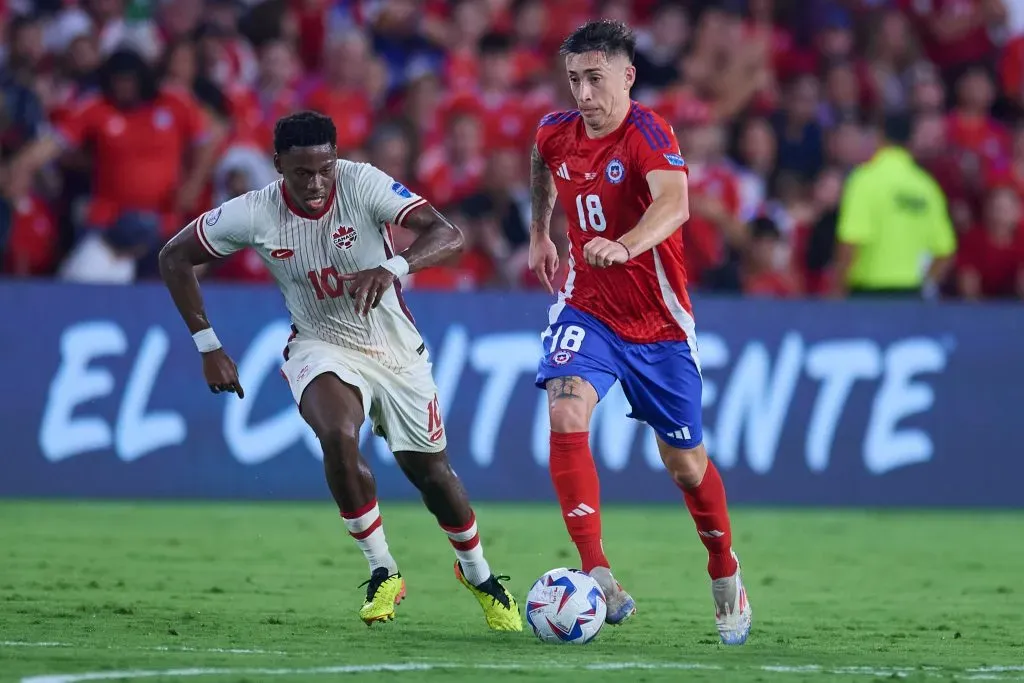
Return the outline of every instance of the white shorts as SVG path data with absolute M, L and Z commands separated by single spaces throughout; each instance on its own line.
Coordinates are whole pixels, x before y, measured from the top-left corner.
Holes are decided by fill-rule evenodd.
M 376 434 L 385 438 L 392 453 L 404 451 L 431 453 L 440 451 L 446 447 L 446 437 L 430 363 L 425 356 L 418 362 L 396 373 L 364 354 L 318 340 L 301 339 L 288 344 L 288 358 L 282 366 L 282 371 L 290 386 L 295 401 L 298 406 L 304 391 L 314 378 L 325 373 L 333 373 L 343 382 L 358 389 L 362 398 L 364 416 L 371 420 Z

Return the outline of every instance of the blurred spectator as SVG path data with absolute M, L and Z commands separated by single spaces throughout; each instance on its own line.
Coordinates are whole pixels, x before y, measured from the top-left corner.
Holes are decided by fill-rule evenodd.
M 259 51 L 259 73 L 256 84 L 255 93 L 259 124 L 256 140 L 260 146 L 269 152 L 272 148 L 273 128 L 276 121 L 283 116 L 302 108 L 298 90 L 299 64 L 295 50 L 291 44 L 281 39 L 273 39 L 262 45 Z
M 0 207 L 4 211 L 7 228 L 2 231 L 4 239 L 0 240 L 0 253 L 3 257 L 2 268 L 4 272 L 17 276 L 34 276 L 51 274 L 56 265 L 59 252 L 59 239 L 55 215 L 38 196 L 29 196 L 18 201 L 12 206 L 4 201 Z
M 366 92 L 366 88 L 370 59 L 370 45 L 364 34 L 357 32 L 351 32 L 329 41 L 325 54 L 324 78 L 306 98 L 306 107 L 331 117 L 336 122 L 339 153 L 343 154 L 347 151 L 361 147 L 370 133 L 372 122 L 372 106 Z
M 771 218 L 761 216 L 751 221 L 749 238 L 740 253 L 739 258 L 707 273 L 706 283 L 712 284 L 716 290 L 753 296 L 776 298 L 789 298 L 798 294 L 798 286 L 790 267 L 788 246 L 778 227 Z
M 995 187 L 986 199 L 982 223 L 968 231 L 962 239 L 956 265 L 957 287 L 960 295 L 967 299 L 992 298 L 1024 298 L 1024 234 L 1020 196 L 1011 187 Z
M 966 65 L 991 60 L 994 56 L 995 47 L 990 37 L 989 29 L 1005 20 L 1005 8 L 1002 0 L 900 0 L 908 7 L 913 19 L 921 28 L 921 37 L 928 57 L 949 77 Z
M 72 282 L 95 284 L 129 284 L 136 280 L 138 262 L 160 246 L 159 225 L 152 214 L 129 213 L 121 214 L 108 229 L 86 233 L 62 264 L 58 274 L 60 279 Z
M 911 137 L 910 121 L 904 116 L 889 116 L 885 125 L 885 144 L 872 160 L 855 170 L 843 192 L 838 219 L 837 238 L 839 242 L 834 285 L 837 291 L 876 296 L 933 296 L 945 275 L 957 244 L 942 191 L 932 177 L 916 164 L 906 147 Z M 931 260 L 926 273 L 920 266 L 924 257 Z
M 482 124 L 475 109 L 468 108 L 452 112 L 447 120 L 444 143 L 422 153 L 418 166 L 417 176 L 425 197 L 439 208 L 461 201 L 476 192 L 479 187 L 485 167 Z
M 800 283 L 799 287 L 804 293 L 818 296 L 825 295 L 832 289 L 831 273 L 836 254 L 836 235 L 839 205 L 841 198 L 845 174 L 843 170 L 833 167 L 824 169 L 815 181 L 806 213 L 802 215 L 802 221 L 794 226 L 792 260 L 794 278 Z
M 1010 149 L 1010 138 L 1004 127 L 992 117 L 991 111 L 995 96 L 994 84 L 987 70 L 981 67 L 970 67 L 956 81 L 956 105 L 948 119 L 947 137 L 954 153 L 958 155 L 963 177 L 969 180 L 969 188 L 976 196 L 982 191 L 981 182 L 993 166 L 1005 161 Z
M 813 177 L 824 164 L 824 137 L 822 127 L 818 120 L 820 109 L 820 83 L 814 75 L 805 74 L 795 78 L 787 87 L 782 110 L 775 116 L 775 130 L 778 141 L 778 170 L 792 171 L 805 179 Z
M 479 78 L 479 59 L 478 46 L 489 27 L 489 13 L 485 3 L 468 0 L 456 0 L 452 5 L 452 22 L 447 41 L 448 50 L 444 71 L 445 79 L 452 92 L 471 92 L 477 85 Z
M 954 224 L 958 230 L 963 230 L 970 226 L 974 212 L 971 205 L 971 195 L 958 158 L 949 153 L 946 122 L 942 114 L 938 112 L 921 113 L 916 119 L 912 138 L 910 142 L 910 150 L 918 163 L 931 174 L 945 194 L 949 212 Z
M 125 50 L 111 54 L 101 69 L 101 94 L 84 101 L 77 110 L 61 123 L 56 133 L 42 137 L 21 151 L 12 163 L 8 184 L 14 197 L 27 197 L 30 183 L 36 171 L 58 157 L 63 148 L 90 144 L 94 150 L 93 196 L 86 211 L 83 228 L 101 230 L 113 226 L 127 213 L 143 213 L 149 216 L 143 223 L 154 231 L 154 241 L 160 234 L 167 238 L 198 211 L 197 202 L 212 169 L 214 149 L 207 137 L 206 126 L 198 106 L 189 93 L 157 88 L 152 70 L 137 53 Z M 188 172 L 184 169 L 186 157 L 191 157 Z
M 736 155 L 737 167 L 735 171 L 739 188 L 739 215 L 742 220 L 749 221 L 755 217 L 767 199 L 772 178 L 776 165 L 777 143 L 769 121 L 762 118 L 749 118 L 742 124 L 738 136 Z
M 468 219 L 478 225 L 479 235 L 477 240 L 478 246 L 497 267 L 496 278 L 506 286 L 511 286 L 518 280 L 519 274 L 527 264 L 529 241 L 530 196 L 523 160 L 517 149 L 507 148 L 497 150 L 489 157 L 483 183 L 482 190 L 463 202 L 463 209 Z
M 768 218 L 760 217 L 753 222 L 749 241 L 743 257 L 741 269 L 741 291 L 747 295 L 786 298 L 797 295 L 798 287 L 789 265 L 789 251 L 786 243 L 776 224 Z
M 689 167 L 689 185 L 691 217 L 683 227 L 685 265 L 689 282 L 700 285 L 705 271 L 720 266 L 729 255 L 729 248 L 741 248 L 746 238 L 745 226 L 740 219 L 740 189 L 738 179 L 724 158 L 725 134 L 723 127 L 716 123 L 694 123 L 685 131 L 681 145 L 688 150 L 686 159 Z
M 904 112 L 911 107 L 906 86 L 911 78 L 911 69 L 918 59 L 915 40 L 913 36 L 906 16 L 897 9 L 884 9 L 878 17 L 869 40 L 868 59 L 873 81 L 873 86 L 880 108 L 884 114 L 896 114 Z
M 650 24 L 650 30 L 639 32 L 635 64 L 637 69 L 636 96 L 643 97 L 647 89 L 657 90 L 664 88 L 676 82 L 680 78 L 679 63 L 689 38 L 690 20 L 681 3 L 662 0 L 654 11 Z

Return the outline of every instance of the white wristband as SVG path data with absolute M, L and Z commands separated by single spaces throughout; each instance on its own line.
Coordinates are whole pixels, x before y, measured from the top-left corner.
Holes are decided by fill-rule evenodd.
M 396 255 L 381 264 L 382 267 L 394 274 L 397 279 L 403 277 L 409 273 L 409 265 L 406 259 L 400 255 Z
M 207 353 L 221 348 L 221 344 L 216 334 L 212 328 L 206 328 L 192 335 L 197 348 L 200 353 Z

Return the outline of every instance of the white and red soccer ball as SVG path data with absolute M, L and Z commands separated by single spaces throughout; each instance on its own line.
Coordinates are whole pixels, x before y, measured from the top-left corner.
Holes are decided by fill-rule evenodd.
M 593 578 L 579 570 L 566 568 L 558 568 L 547 572 L 535 582 L 528 594 L 526 605 L 526 619 L 535 634 L 542 642 L 584 644 L 596 637 L 604 624 L 607 610 L 605 596 L 601 588 Z

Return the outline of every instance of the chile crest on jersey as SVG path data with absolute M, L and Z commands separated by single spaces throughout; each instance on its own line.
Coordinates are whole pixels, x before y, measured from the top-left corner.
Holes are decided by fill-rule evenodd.
M 623 162 L 617 157 L 613 157 L 607 164 L 605 168 L 605 176 L 609 182 L 616 185 L 620 183 L 624 180 L 626 171 Z

